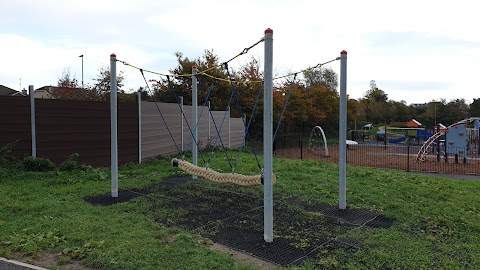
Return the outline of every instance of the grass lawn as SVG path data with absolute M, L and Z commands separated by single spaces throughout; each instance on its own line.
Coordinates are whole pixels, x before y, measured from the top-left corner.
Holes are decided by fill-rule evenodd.
M 33 262 L 45 252 L 56 254 L 55 261 L 47 267 L 54 269 L 78 260 L 88 267 L 102 269 L 257 269 L 253 266 L 238 261 L 229 254 L 214 251 L 210 248 L 212 241 L 198 234 L 173 225 L 175 220 L 184 216 L 186 210 L 180 209 L 171 212 L 158 209 L 153 213 L 146 197 L 139 197 L 127 202 L 106 206 L 94 206 L 84 201 L 83 197 L 110 193 L 110 175 L 107 169 L 37 172 L 0 168 L 0 257 L 13 258 L 26 255 Z M 349 230 L 344 236 L 359 242 L 354 249 L 337 249 L 325 247 L 313 258 L 294 268 L 309 269 L 321 268 L 332 269 L 480 269 L 480 181 L 463 181 L 429 177 L 387 170 L 353 167 L 349 166 L 347 170 L 347 203 L 349 208 L 370 210 L 396 220 L 393 226 L 386 229 L 364 230 Z M 293 196 L 307 202 L 316 203 L 336 204 L 338 196 L 338 166 L 334 164 L 275 158 L 274 171 L 277 177 L 277 183 L 274 187 L 275 198 Z M 158 184 L 165 178 L 182 173 L 170 165 L 170 160 L 160 159 L 145 164 L 120 166 L 119 188 L 136 189 Z M 243 153 L 235 172 L 250 174 L 258 171 L 253 156 Z M 208 188 L 226 188 L 240 193 L 261 194 L 263 187 L 234 188 L 230 185 L 205 183 Z M 230 171 L 223 153 L 218 151 L 210 163 L 218 171 Z M 158 219 L 173 221 L 157 223 Z M 191 190 L 192 194 L 199 191 Z

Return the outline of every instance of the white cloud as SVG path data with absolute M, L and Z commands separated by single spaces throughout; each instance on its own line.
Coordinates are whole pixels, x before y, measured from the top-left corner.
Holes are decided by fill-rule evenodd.
M 201 2 L 188 1 L 144 0 L 133 1 L 95 0 L 73 1 L 48 0 L 42 1 L 24 0 L 0 3 L 0 40 L 2 47 L 0 54 L 0 83 L 16 89 L 19 77 L 36 85 L 55 84 L 64 67 L 69 67 L 78 79 L 81 75 L 80 54 L 85 54 L 85 81 L 89 82 L 94 77 L 99 66 L 108 64 L 108 57 L 113 51 L 121 59 L 146 69 L 165 72 L 177 66 L 174 53 L 178 51 L 191 58 L 202 56 L 205 49 L 213 49 L 221 61 L 225 61 L 260 39 L 268 26 L 274 30 L 274 70 L 279 75 L 300 70 L 337 57 L 342 49 L 348 50 L 348 92 L 353 99 L 363 96 L 372 79 L 394 99 L 417 103 L 439 98 L 476 98 L 477 63 L 480 58 L 480 35 L 475 34 L 480 23 L 473 1 L 408 1 L 396 2 L 375 0 L 355 1 L 317 1 L 311 0 L 289 1 L 231 1 L 209 0 Z M 136 71 L 119 65 L 126 73 L 126 84 L 133 88 L 143 85 L 143 80 Z M 263 60 L 263 44 L 259 44 L 248 53 Z M 246 58 L 241 57 L 232 62 L 232 66 L 243 64 Z M 338 74 L 339 61 L 329 64 Z

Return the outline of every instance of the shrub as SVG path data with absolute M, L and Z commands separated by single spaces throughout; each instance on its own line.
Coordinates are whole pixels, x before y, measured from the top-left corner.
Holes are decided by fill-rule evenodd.
M 28 171 L 42 172 L 43 171 L 51 171 L 55 169 L 55 164 L 51 161 L 47 159 L 29 156 L 28 156 L 23 159 L 23 165 L 25 170 Z
M 78 153 L 74 153 L 68 157 L 66 160 L 59 165 L 60 170 L 65 171 L 71 171 L 79 169 L 79 170 L 83 170 L 83 171 L 91 169 L 91 166 L 83 164 L 79 166 L 77 160 L 78 162 L 79 155 Z
M 78 167 L 77 161 L 79 157 L 79 154 L 77 153 L 73 153 L 73 154 L 68 157 L 70 158 L 68 158 L 59 165 L 60 170 L 65 171 L 71 171 L 77 169 Z
M 13 165 L 18 164 L 18 159 L 14 158 L 12 154 L 12 150 L 18 142 L 18 140 L 7 144 L 0 149 L 0 166 L 4 167 L 8 167 Z

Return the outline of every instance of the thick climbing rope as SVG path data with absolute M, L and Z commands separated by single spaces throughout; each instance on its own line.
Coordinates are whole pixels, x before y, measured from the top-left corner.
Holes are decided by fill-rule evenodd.
M 186 161 L 181 160 L 177 159 L 172 159 L 172 166 L 177 167 L 189 174 L 205 178 L 207 180 L 223 183 L 231 183 L 244 186 L 248 186 L 259 185 L 263 184 L 263 175 L 251 175 L 249 176 L 240 174 L 232 173 L 221 173 L 211 169 L 202 167 L 196 166 Z M 272 183 L 276 183 L 276 179 L 275 175 L 272 175 Z

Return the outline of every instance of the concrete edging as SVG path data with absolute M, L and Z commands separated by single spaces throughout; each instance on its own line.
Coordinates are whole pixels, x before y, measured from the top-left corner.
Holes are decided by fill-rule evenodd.
M 0 258 L 0 269 L 5 270 L 48 270 L 48 269 L 32 265 L 25 263 L 20 262 L 13 260 L 9 260 L 5 258 Z

